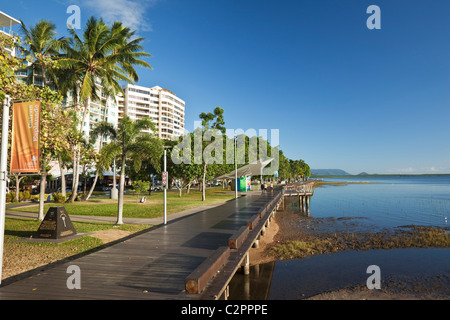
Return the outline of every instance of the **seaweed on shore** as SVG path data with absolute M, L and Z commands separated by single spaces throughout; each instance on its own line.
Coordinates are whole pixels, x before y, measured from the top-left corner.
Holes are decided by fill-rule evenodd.
M 391 249 L 398 248 L 409 248 L 413 247 L 420 248 L 437 247 L 442 248 L 446 248 L 450 247 L 450 237 L 445 229 L 433 227 L 415 226 L 407 226 L 391 232 L 365 233 L 361 232 L 349 233 L 338 233 L 314 235 L 309 234 L 298 240 L 291 240 L 280 243 L 273 246 L 269 249 L 269 253 L 279 260 L 295 259 L 307 257 L 313 255 L 351 250 Z

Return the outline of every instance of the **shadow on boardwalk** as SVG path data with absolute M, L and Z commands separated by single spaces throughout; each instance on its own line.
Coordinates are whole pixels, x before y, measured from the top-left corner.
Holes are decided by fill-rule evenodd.
M 49 266 L 39 268 L 27 274 L 29 276 L 17 281 L 3 281 L 0 290 L 0 300 L 15 299 L 92 299 L 96 300 L 103 299 L 148 299 L 191 300 L 200 299 L 199 295 L 192 295 L 185 292 L 185 278 L 220 246 L 226 245 L 227 239 L 264 205 L 273 198 L 276 194 L 253 192 L 247 195 L 218 206 L 206 208 L 196 213 L 187 211 L 180 214 L 169 215 L 169 223 L 148 229 L 121 240 L 106 245 L 101 248 Z M 68 289 L 67 281 L 71 274 L 66 271 L 71 264 L 80 267 L 81 289 Z

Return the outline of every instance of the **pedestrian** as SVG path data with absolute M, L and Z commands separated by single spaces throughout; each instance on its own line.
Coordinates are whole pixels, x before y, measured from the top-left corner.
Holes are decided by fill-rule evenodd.
M 271 191 L 273 191 L 273 183 L 272 181 L 270 185 Z
M 264 191 L 264 183 L 261 183 L 261 191 Z

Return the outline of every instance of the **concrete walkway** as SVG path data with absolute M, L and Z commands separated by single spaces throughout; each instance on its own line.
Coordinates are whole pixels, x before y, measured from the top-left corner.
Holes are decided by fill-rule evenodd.
M 209 209 L 222 205 L 224 203 L 219 203 L 217 204 L 201 206 L 194 208 L 167 215 L 167 222 L 177 219 L 193 214 Z M 72 221 L 100 222 L 109 223 L 114 223 L 117 221 L 117 217 L 96 216 L 84 215 L 74 215 L 69 213 Z M 162 224 L 164 220 L 163 216 L 155 218 L 123 218 L 123 222 L 126 224 L 140 224 L 157 225 Z M 8 211 L 8 208 L 29 206 L 26 204 L 24 205 L 11 205 L 6 208 L 6 217 L 27 218 L 37 218 L 37 214 L 30 212 L 24 212 Z M 261 193 L 256 191 L 252 194 L 259 194 Z M 55 206 L 64 205 L 55 203 Z

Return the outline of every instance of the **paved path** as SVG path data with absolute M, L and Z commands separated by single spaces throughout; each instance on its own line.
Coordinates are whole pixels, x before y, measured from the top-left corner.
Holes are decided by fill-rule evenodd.
M 167 222 L 177 219 L 196 213 L 222 205 L 222 202 L 217 204 L 207 205 L 170 214 L 167 215 Z M 71 221 L 101 222 L 112 223 L 116 223 L 117 217 L 98 216 L 82 215 L 76 215 L 70 214 Z M 126 224 L 139 224 L 158 225 L 164 223 L 163 216 L 155 218 L 123 218 L 123 222 Z M 13 208 L 12 204 L 6 208 L 6 217 L 27 218 L 37 218 L 37 213 L 28 212 L 24 212 L 8 211 L 8 208 Z M 18 205 L 13 206 L 15 207 L 22 206 Z M 60 205 L 55 203 L 55 207 L 56 206 Z M 24 206 L 28 206 L 26 205 L 21 205 Z
M 168 224 L 142 233 L 126 240 L 74 260 L 61 263 L 24 279 L 0 287 L 0 300 L 13 299 L 138 299 L 170 299 L 174 300 L 185 299 L 195 300 L 201 297 L 197 295 L 192 295 L 185 292 L 185 278 L 220 246 L 226 246 L 228 238 L 237 230 L 247 222 L 247 220 L 276 195 L 271 193 L 252 192 L 247 195 L 219 206 L 205 209 L 178 219 L 174 216 Z M 79 266 L 81 275 L 81 289 L 68 289 L 66 283 L 71 274 L 67 272 L 69 265 Z

